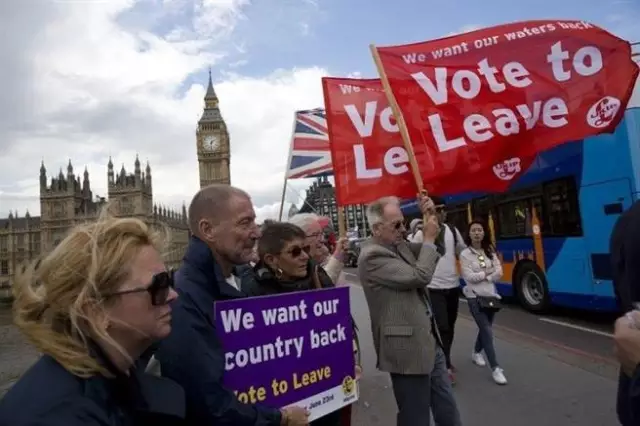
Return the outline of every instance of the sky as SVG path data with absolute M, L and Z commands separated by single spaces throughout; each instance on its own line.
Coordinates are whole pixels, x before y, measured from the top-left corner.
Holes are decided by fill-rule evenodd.
M 425 0 L 141 0 L 10 0 L 0 2 L 0 133 L 0 218 L 10 213 L 39 215 L 39 167 L 43 160 L 50 178 L 71 160 L 77 174 L 88 168 L 94 194 L 106 196 L 107 162 L 111 155 L 118 170 L 122 164 L 132 173 L 136 155 L 151 163 L 155 202 L 176 209 L 189 202 L 199 187 L 195 132 L 201 110 L 210 66 L 221 110 L 231 135 L 231 183 L 251 193 L 259 221 L 277 216 L 280 206 L 294 110 L 322 107 L 321 76 L 377 77 L 368 49 L 368 44 L 391 45 L 427 40 L 507 22 L 535 19 L 576 19 L 590 21 L 627 40 L 640 41 L 640 0 L 542 0 L 518 3 L 511 0 L 449 0 L 445 2 Z M 296 180 L 287 185 L 285 209 L 293 202 L 300 205 L 310 180 Z

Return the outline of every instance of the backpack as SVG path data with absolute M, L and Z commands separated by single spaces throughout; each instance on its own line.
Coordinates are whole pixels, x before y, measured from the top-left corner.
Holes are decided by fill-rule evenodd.
M 455 225 L 450 224 L 446 223 L 444 225 L 452 232 L 454 239 L 454 251 L 456 258 L 458 258 L 457 249 L 457 248 L 459 244 L 459 235 L 458 237 L 459 232 L 455 226 Z

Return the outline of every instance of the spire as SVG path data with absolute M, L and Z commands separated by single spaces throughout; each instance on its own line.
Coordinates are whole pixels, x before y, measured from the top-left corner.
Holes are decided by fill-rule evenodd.
M 41 191 L 45 189 L 46 189 L 47 179 L 46 169 L 44 164 L 44 160 L 43 159 L 41 164 L 40 171 L 40 175 L 39 179 L 40 183 L 40 187 Z
M 70 158 L 68 164 L 67 169 L 68 175 L 72 175 L 73 173 L 73 168 Z
M 211 69 L 209 69 L 209 74 L 208 85 L 206 93 L 204 99 L 204 108 L 203 113 L 198 123 L 201 130 L 207 123 L 222 123 L 224 122 L 221 116 L 218 106 L 218 98 L 213 87 L 211 72 Z
M 141 173 L 141 165 L 138 154 L 136 154 L 135 165 L 134 172 L 137 177 L 140 177 Z
M 211 68 L 209 66 L 209 74 L 208 85 L 204 100 L 213 100 L 217 99 L 217 96 L 214 89 L 212 82 Z
M 111 169 L 113 169 L 113 165 L 112 158 L 113 157 L 109 156 L 108 168 Z

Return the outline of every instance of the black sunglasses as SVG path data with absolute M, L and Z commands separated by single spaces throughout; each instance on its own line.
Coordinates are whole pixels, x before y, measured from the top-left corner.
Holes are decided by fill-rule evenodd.
M 145 287 L 138 287 L 131 289 L 110 293 L 104 296 L 106 297 L 143 292 L 148 292 L 151 298 L 152 305 L 157 306 L 166 304 L 171 290 L 175 285 L 174 279 L 175 271 L 171 268 L 170 270 L 159 273 L 153 276 L 151 284 Z
M 289 250 L 288 252 L 295 258 L 299 257 L 302 253 L 304 251 L 307 255 L 309 254 L 311 249 L 310 245 L 306 245 L 302 247 L 296 246 Z

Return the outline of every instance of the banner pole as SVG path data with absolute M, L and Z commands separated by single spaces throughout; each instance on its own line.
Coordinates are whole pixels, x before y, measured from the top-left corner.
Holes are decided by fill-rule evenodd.
M 378 51 L 374 44 L 370 44 L 370 50 L 381 80 L 385 94 L 398 125 L 403 142 L 408 155 L 411 168 L 419 193 L 423 193 L 424 191 L 423 181 L 420 172 L 406 124 L 403 116 L 396 99 L 392 92 L 388 78 L 384 70 Z
M 284 175 L 284 182 L 283 186 L 281 203 L 280 208 L 278 219 L 280 221 L 282 221 L 283 211 L 286 194 L 286 189 L 287 185 L 288 175 L 291 165 L 292 154 L 293 148 L 293 142 L 295 135 L 296 124 L 298 111 L 294 111 L 294 118 L 292 127 L 292 131 L 289 146 L 289 151 L 288 158 Z
M 344 207 L 340 206 L 339 208 L 338 206 L 338 220 L 339 234 L 339 238 L 343 238 L 346 237 L 346 223 L 344 211 Z
M 288 165 L 287 167 L 287 171 L 285 171 L 285 174 L 283 187 L 281 200 L 281 204 L 280 206 L 278 220 L 282 222 L 283 211 L 286 194 L 287 183 L 287 179 Z

